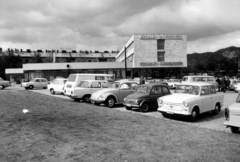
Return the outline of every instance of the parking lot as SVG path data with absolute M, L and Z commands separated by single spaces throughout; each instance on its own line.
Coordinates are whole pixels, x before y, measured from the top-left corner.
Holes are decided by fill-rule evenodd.
M 209 129 L 219 131 L 229 132 L 230 134 L 230 129 L 225 127 L 223 124 L 224 120 L 224 108 L 233 103 L 234 103 L 238 94 L 233 91 L 226 91 L 228 92 L 224 93 L 224 104 L 219 114 L 214 116 L 210 113 L 201 114 L 200 119 L 193 123 L 183 118 L 173 118 L 167 119 L 169 118 L 165 118 L 161 115 L 162 114 L 155 111 L 144 113 L 139 112 L 139 110 L 135 109 L 137 110 L 129 111 L 124 108 L 123 105 L 117 105 L 115 108 L 114 106 L 114 110 L 120 111 L 124 111 L 130 113 L 135 113 L 137 114 L 149 116 L 155 118 L 159 118 L 165 120 L 171 120 L 175 122 L 180 123 L 194 125 L 198 127 L 206 128 Z M 51 95 L 49 91 L 45 89 L 35 89 L 30 91 L 34 92 L 39 93 L 46 95 L 52 96 L 57 98 L 61 98 L 74 102 L 73 100 L 68 97 L 64 96 L 60 94 Z M 17 85 L 16 86 L 10 87 L 6 89 L 6 91 L 9 90 L 25 90 L 25 89 Z M 104 107 L 104 105 L 100 105 L 103 107 Z M 217 93 L 221 93 L 223 92 L 219 92 Z M 172 90 L 171 90 L 172 92 L 174 91 Z

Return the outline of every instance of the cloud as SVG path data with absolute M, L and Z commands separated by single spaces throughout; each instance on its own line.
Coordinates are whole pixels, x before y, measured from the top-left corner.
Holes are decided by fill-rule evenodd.
M 19 48 L 22 46 L 30 48 L 54 49 L 63 48 L 71 48 L 79 50 L 119 50 L 134 33 L 150 33 L 173 34 L 186 34 L 188 37 L 188 52 L 194 51 L 215 50 L 225 44 L 234 45 L 238 45 L 239 36 L 234 36 L 240 29 L 240 21 L 238 20 L 240 1 L 236 0 L 227 1 L 223 0 L 152 0 L 150 1 L 142 0 L 73 0 L 69 1 L 65 0 L 20 0 L 1 1 L 0 12 L 0 45 L 5 47 L 9 45 Z M 219 41 L 220 37 L 223 40 Z

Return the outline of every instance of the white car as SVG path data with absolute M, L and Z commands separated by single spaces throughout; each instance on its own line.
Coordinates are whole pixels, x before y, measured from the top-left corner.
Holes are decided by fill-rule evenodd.
M 46 87 L 47 89 L 48 82 L 46 78 L 33 78 L 32 80 L 28 82 L 24 82 L 22 83 L 22 87 L 24 87 L 26 89 L 41 88 L 45 89 Z
M 67 79 L 65 78 L 57 78 L 55 79 L 51 82 L 51 83 L 47 85 L 47 89 L 49 90 L 51 94 L 60 93 L 64 94 L 64 84 L 66 83 Z
M 116 104 L 121 104 L 124 102 L 124 98 L 129 95 L 133 93 L 138 89 L 139 85 L 137 82 L 129 80 L 124 79 L 118 81 L 112 82 L 109 88 L 100 90 L 92 94 L 90 99 L 93 104 L 99 105 L 102 103 L 103 103 L 108 107 L 112 108 Z
M 236 102 L 230 105 L 226 108 L 225 109 L 225 120 L 224 125 L 226 125 L 227 129 L 229 126 L 233 134 L 234 133 L 239 133 L 240 125 L 240 94 L 239 94 L 236 100 Z
M 235 92 L 238 93 L 240 92 L 240 81 L 236 81 L 236 84 L 233 85 L 234 89 Z
M 90 102 L 90 100 L 91 94 L 99 90 L 106 88 L 108 88 L 110 84 L 110 82 L 102 80 L 82 80 L 84 81 L 80 81 L 80 82 L 74 89 L 73 87 L 72 93 L 69 97 L 73 99 L 75 100 L 73 101 L 78 101 L 83 100 L 85 102 Z
M 10 86 L 11 85 L 9 81 L 7 81 L 3 80 L 0 76 L 0 88 L 3 89 Z
M 217 94 L 215 88 L 212 84 L 206 83 L 188 83 L 186 84 L 180 84 L 176 89 L 174 93 L 170 95 L 158 98 L 158 104 L 159 106 L 158 111 L 161 112 L 164 117 L 175 116 L 189 116 L 191 121 L 196 121 L 199 115 L 200 114 L 209 111 L 213 111 L 213 114 L 217 114 L 220 111 L 223 104 L 224 95 L 221 93 Z

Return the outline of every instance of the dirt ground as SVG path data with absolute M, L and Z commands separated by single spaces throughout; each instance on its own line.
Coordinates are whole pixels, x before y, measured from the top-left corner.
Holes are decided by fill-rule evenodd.
M 176 123 L 170 120 L 164 120 L 136 114 L 109 109 L 105 107 L 99 107 L 89 104 L 73 102 L 72 101 L 23 90 L 5 90 L 0 92 L 0 161 L 5 162 L 5 161 L 14 162 L 18 161 L 29 162 L 42 161 L 46 162 L 97 161 L 180 161 L 240 161 L 240 149 L 239 133 L 237 135 L 193 126 L 189 124 Z M 23 114 L 23 109 L 27 109 L 29 112 Z

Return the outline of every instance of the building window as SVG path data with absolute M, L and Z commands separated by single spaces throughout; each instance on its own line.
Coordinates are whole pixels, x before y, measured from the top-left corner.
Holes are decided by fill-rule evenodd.
M 165 39 L 157 39 L 157 50 L 164 50 Z
M 164 61 L 165 56 L 165 52 L 163 51 L 159 51 L 157 52 L 158 58 L 158 62 Z

